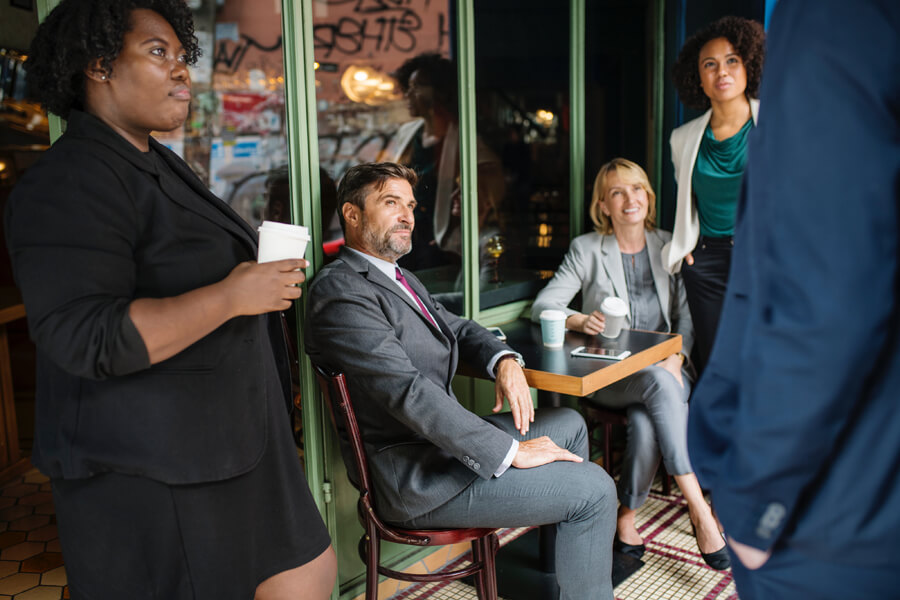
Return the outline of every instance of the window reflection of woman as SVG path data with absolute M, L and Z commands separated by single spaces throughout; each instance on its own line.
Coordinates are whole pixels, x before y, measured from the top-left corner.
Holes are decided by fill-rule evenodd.
M 563 310 L 567 315 L 566 328 L 595 336 L 605 329 L 605 319 L 599 308 L 604 299 L 612 295 L 624 299 L 628 305 L 626 327 L 682 334 L 684 352 L 689 354 L 694 334 L 681 275 L 667 273 L 660 262 L 660 251 L 671 235 L 655 228 L 655 195 L 641 166 L 619 157 L 602 166 L 595 180 L 590 214 L 598 232 L 577 236 L 552 280 L 535 298 L 531 318 L 536 321 L 545 309 Z M 646 501 L 661 455 L 668 472 L 673 475 L 687 502 L 690 519 L 695 528 L 698 546 L 705 561 L 716 569 L 728 568 L 729 562 L 724 540 L 690 465 L 687 448 L 687 417 L 691 378 L 684 364 L 685 354 L 677 353 L 593 394 L 588 401 L 607 408 L 626 409 L 629 417 L 627 441 L 621 476 L 617 484 L 620 503 L 617 521 L 616 550 L 641 558 L 645 548 L 634 521 L 637 509 Z M 579 292 L 582 297 L 581 313 L 568 307 Z
M 436 53 L 424 53 L 405 61 L 394 74 L 406 99 L 409 114 L 416 119 L 402 125 L 380 159 L 403 164 L 414 169 L 420 177 L 414 193 L 418 203 L 412 252 L 400 260 L 401 265 L 411 269 L 417 269 L 449 263 L 458 263 L 461 252 L 458 107 L 457 96 L 457 72 L 454 63 Z M 495 233 L 499 224 L 499 209 L 505 187 L 502 165 L 496 154 L 478 138 L 477 147 L 478 220 L 480 236 L 485 239 L 489 227 Z
M 259 600 L 330 597 L 337 566 L 327 531 L 309 492 L 291 435 L 288 410 L 291 400 L 287 356 L 279 315 L 298 299 L 306 261 L 298 258 L 257 265 L 255 232 L 207 189 L 179 157 L 151 138 L 149 133 L 182 127 L 192 98 L 188 67 L 199 55 L 190 12 L 182 0 L 62 0 L 38 29 L 27 65 L 36 96 L 48 110 L 68 119 L 66 133 L 31 167 L 10 196 L 5 223 L 16 280 L 22 293 L 39 356 L 34 464 L 50 477 L 68 583 L 73 598 L 255 598 Z
M 724 17 L 704 28 L 685 43 L 673 69 L 673 78 L 681 101 L 688 107 L 706 111 L 703 115 L 673 130 L 670 141 L 678 189 L 673 239 L 663 250 L 663 262 L 670 272 L 682 271 L 696 334 L 697 368 L 702 369 L 708 359 L 718 323 L 730 264 L 737 204 L 746 157 L 746 139 L 755 122 L 758 109 L 758 95 L 764 56 L 764 30 L 758 22 L 736 17 Z

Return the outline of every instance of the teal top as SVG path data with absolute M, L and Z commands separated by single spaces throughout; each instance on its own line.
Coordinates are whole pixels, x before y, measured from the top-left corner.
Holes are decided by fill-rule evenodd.
M 692 175 L 692 189 L 699 217 L 701 235 L 712 237 L 721 237 L 733 235 L 741 183 L 746 161 L 747 137 L 753 126 L 753 120 L 749 119 L 735 135 L 721 141 L 716 140 L 710 127 L 705 129 Z

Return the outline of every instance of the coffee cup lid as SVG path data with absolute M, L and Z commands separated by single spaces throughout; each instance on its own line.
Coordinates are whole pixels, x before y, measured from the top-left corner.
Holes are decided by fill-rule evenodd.
M 565 319 L 566 315 L 564 311 L 553 309 L 546 309 L 541 312 L 539 318 L 548 320 L 561 319 Z
M 308 227 L 290 224 L 267 220 L 262 222 L 257 231 L 261 231 L 264 229 L 299 238 L 309 239 Z
M 601 310 L 617 316 L 626 316 L 628 308 L 626 302 L 622 299 L 614 296 L 606 297 L 601 304 Z

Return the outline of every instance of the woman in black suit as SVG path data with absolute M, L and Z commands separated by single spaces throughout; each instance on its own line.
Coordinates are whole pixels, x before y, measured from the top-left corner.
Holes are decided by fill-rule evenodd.
M 26 68 L 45 108 L 68 119 L 67 131 L 25 176 L 10 197 L 5 224 L 16 280 L 24 297 L 31 333 L 39 352 L 34 462 L 51 480 L 71 598 L 248 599 L 327 598 L 333 589 L 336 565 L 330 539 L 306 485 L 289 429 L 290 388 L 285 344 L 279 313 L 299 297 L 303 259 L 256 264 L 256 233 L 200 182 L 181 159 L 153 140 L 149 133 L 179 128 L 187 116 L 191 95 L 188 69 L 198 54 L 190 13 L 181 0 L 63 0 L 38 29 Z

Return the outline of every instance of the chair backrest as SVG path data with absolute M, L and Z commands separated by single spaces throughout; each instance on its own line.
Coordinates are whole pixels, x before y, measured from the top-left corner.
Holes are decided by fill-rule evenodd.
M 346 378 L 343 373 L 333 372 L 318 365 L 313 365 L 316 372 L 317 377 L 332 424 L 337 434 L 342 438 L 342 442 L 349 445 L 349 457 L 346 452 L 342 452 L 345 463 L 352 463 L 346 465 L 351 476 L 351 481 L 360 492 L 361 496 L 371 496 L 372 491 L 367 460 L 363 446 L 362 437 L 350 398 Z
M 361 434 L 352 404 L 346 379 L 343 373 L 335 372 L 314 364 L 317 378 L 334 428 L 338 435 L 344 437 L 349 447 L 349 454 L 342 452 L 348 472 L 356 471 L 357 481 L 353 482 L 359 491 L 358 510 L 361 521 L 370 521 L 383 539 L 393 542 L 421 546 L 429 544 L 428 537 L 406 534 L 382 522 L 376 514 L 374 493 Z

